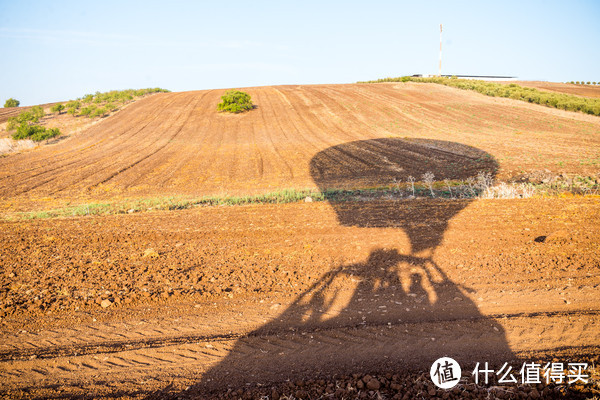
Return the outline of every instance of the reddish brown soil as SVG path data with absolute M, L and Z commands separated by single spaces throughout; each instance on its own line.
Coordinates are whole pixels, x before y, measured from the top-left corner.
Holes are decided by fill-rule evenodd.
M 189 387 L 197 394 L 221 391 L 229 385 L 260 384 L 344 373 L 424 371 L 441 355 L 451 355 L 472 369 L 476 361 L 488 361 L 499 366 L 506 361 L 557 358 L 576 361 L 598 354 L 600 327 L 600 253 L 600 202 L 596 199 L 540 199 L 460 201 L 415 200 L 240 206 L 114 216 L 2 223 L 0 256 L 3 308 L 0 377 L 5 395 L 49 396 L 60 392 L 61 396 L 79 394 L 141 396 L 160 389 L 165 396 Z M 105 309 L 99 304 L 104 298 L 113 304 Z
M 511 397 L 518 387 L 476 388 L 470 373 L 478 361 L 500 368 L 505 361 L 517 366 L 525 360 L 598 363 L 600 328 L 600 200 L 596 197 L 503 200 L 371 199 L 358 197 L 352 201 L 203 207 L 180 211 L 160 211 L 110 216 L 0 222 L 0 396 L 11 398 L 206 398 L 225 394 L 229 398 L 336 398 Z M 221 91 L 159 94 L 143 99 L 77 135 L 51 145 L 0 159 L 0 191 L 2 211 L 32 210 L 92 200 L 116 201 L 123 197 L 255 193 L 284 188 L 372 187 L 432 171 L 437 178 L 465 179 L 485 170 L 502 178 L 546 168 L 571 173 L 598 174 L 600 118 L 434 85 L 406 84 L 292 86 L 247 88 L 258 108 L 241 116 L 215 113 Z M 433 361 L 442 356 L 451 356 L 463 365 L 463 379 L 456 392 L 435 391 L 426 375 Z M 569 396 L 580 389 L 562 387 L 525 386 L 512 397 Z M 596 370 L 589 368 L 595 378 L 587 385 L 588 395 L 599 389 Z
M 6 210 L 23 210 L 53 207 L 75 202 L 103 201 L 107 199 L 179 195 L 192 196 L 260 193 L 286 188 L 315 187 L 309 166 L 312 157 L 322 150 L 353 141 L 380 138 L 413 138 L 445 141 L 473 147 L 488 154 L 498 162 L 502 179 L 539 169 L 588 175 L 598 173 L 600 138 L 600 118 L 557 110 L 508 99 L 498 99 L 439 85 L 408 83 L 263 87 L 247 89 L 258 108 L 242 115 L 218 114 L 215 109 L 223 90 L 160 94 L 138 101 L 118 114 L 95 125 L 83 133 L 50 146 L 0 159 L 0 205 Z M 352 169 L 358 174 L 369 161 L 364 154 L 354 158 Z M 388 180 L 372 184 L 390 184 Z
M 600 85 L 580 85 L 565 83 L 538 81 L 513 81 L 504 83 L 515 83 L 521 86 L 534 88 L 546 91 L 570 94 L 586 97 L 600 98 Z

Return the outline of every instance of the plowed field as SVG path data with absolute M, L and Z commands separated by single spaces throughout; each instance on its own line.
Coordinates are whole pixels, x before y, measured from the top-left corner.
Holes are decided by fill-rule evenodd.
M 208 91 L 158 94 L 139 101 L 81 134 L 42 149 L 0 159 L 0 197 L 5 209 L 28 209 L 49 207 L 68 202 L 177 195 L 192 196 L 263 193 L 280 189 L 315 187 L 309 164 L 313 156 L 323 150 L 352 141 L 385 138 L 416 138 L 462 144 L 464 149 L 440 149 L 458 153 L 457 158 L 469 146 L 488 154 L 499 162 L 499 178 L 508 178 L 523 172 L 548 168 L 554 172 L 596 174 L 600 160 L 600 118 L 566 112 L 507 99 L 498 99 L 432 84 L 406 84 L 327 85 L 288 87 L 247 88 L 258 108 L 242 115 L 218 114 L 215 108 L 223 91 Z M 350 149 L 350 154 L 331 154 L 333 164 L 337 161 L 348 167 L 347 176 L 360 176 L 372 151 L 354 155 Z M 390 183 L 392 176 L 387 174 L 380 179 L 370 178 L 373 185 Z M 407 175 L 399 172 L 396 177 L 404 181 Z M 414 160 L 425 167 L 423 158 Z
M 595 196 L 492 200 L 477 199 L 373 198 L 356 196 L 353 200 L 207 207 L 115 215 L 0 221 L 0 398 L 212 398 L 329 398 L 450 398 L 511 396 L 513 388 L 521 398 L 582 393 L 570 387 L 474 385 L 471 373 L 477 361 L 498 369 L 506 362 L 518 369 L 523 362 L 588 362 L 593 379 L 586 387 L 589 394 L 598 389 L 596 366 L 600 360 L 600 200 Z M 114 201 L 124 197 L 187 196 L 258 193 L 283 188 L 375 187 L 434 172 L 436 179 L 466 179 L 485 171 L 501 179 L 537 169 L 594 175 L 598 173 L 600 118 L 428 84 L 402 84 L 290 86 L 247 88 L 258 108 L 241 115 L 216 114 L 215 107 L 223 90 L 160 94 L 140 100 L 81 133 L 54 144 L 0 159 L 0 190 L 3 211 L 33 210 L 95 200 Z M 454 357 L 464 367 L 460 384 L 452 392 L 434 388 L 427 374 L 433 361 L 442 356 Z M 418 382 L 403 377 L 421 374 Z

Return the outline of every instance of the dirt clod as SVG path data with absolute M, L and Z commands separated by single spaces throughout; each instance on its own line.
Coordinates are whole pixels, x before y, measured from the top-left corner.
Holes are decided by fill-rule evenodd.
M 112 305 L 113 303 L 112 301 L 108 299 L 105 299 L 101 301 L 100 304 L 102 308 L 106 308 Z

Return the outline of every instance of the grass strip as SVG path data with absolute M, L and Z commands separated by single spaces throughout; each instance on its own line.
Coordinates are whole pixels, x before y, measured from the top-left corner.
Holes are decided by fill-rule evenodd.
M 198 198 L 187 198 L 178 196 L 132 199 L 103 203 L 90 203 L 47 210 L 22 212 L 7 212 L 0 219 L 11 221 L 101 215 L 110 215 L 132 213 L 156 210 L 181 210 L 205 206 L 235 206 L 253 204 L 282 204 L 306 201 L 314 202 L 327 201 L 331 202 L 384 200 L 423 199 L 427 198 L 446 199 L 506 198 L 553 197 L 569 197 L 574 195 L 597 196 L 600 191 L 600 184 L 587 177 L 577 177 L 569 183 L 555 182 L 548 184 L 489 182 L 484 180 L 452 181 L 444 181 L 434 182 L 430 185 L 421 183 L 398 183 L 388 186 L 354 189 L 330 189 L 322 191 L 311 189 L 285 189 L 264 194 L 243 196 L 209 196 Z

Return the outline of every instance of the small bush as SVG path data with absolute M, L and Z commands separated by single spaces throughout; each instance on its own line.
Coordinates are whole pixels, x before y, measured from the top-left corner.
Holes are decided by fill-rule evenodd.
M 219 112 L 224 111 L 234 113 L 239 113 L 250 110 L 254 107 L 249 94 L 236 90 L 232 90 L 225 93 L 225 95 L 221 96 L 222 102 L 218 104 L 217 109 Z
M 90 117 L 101 117 L 105 116 L 108 112 L 106 108 L 102 107 L 94 110 L 90 115 Z
M 68 102 L 67 102 L 66 106 L 67 110 L 67 114 L 68 113 L 74 116 L 78 113 L 78 111 L 81 106 L 81 105 L 80 101 L 73 100 Z
M 4 105 L 5 108 L 16 107 L 17 107 L 20 105 L 20 101 L 17 100 L 13 98 L 8 98 L 10 99 L 7 99 Z
M 17 125 L 16 131 L 17 132 L 13 133 L 12 138 L 16 140 L 25 139 L 32 135 L 32 134 L 36 132 L 36 129 L 32 126 L 31 126 L 26 123 L 23 123 L 18 126 Z
M 29 138 L 37 142 L 49 139 L 61 135 L 60 131 L 56 128 L 47 129 L 47 128 L 37 125 L 30 125 L 25 122 L 18 126 L 16 132 L 11 136 L 16 140 L 27 139 Z
M 7 130 L 10 131 L 17 129 L 20 124 L 26 123 L 28 124 L 33 123 L 37 123 L 45 114 L 41 106 L 34 106 L 30 110 L 22 112 L 18 115 L 16 117 L 12 117 L 8 119 Z
M 53 106 L 52 106 L 50 110 L 51 112 L 55 112 L 59 114 L 60 116 L 61 112 L 65 109 L 65 106 L 62 104 L 57 104 Z
M 44 117 L 45 115 L 45 113 L 42 107 L 40 106 L 35 106 L 30 109 L 30 111 L 34 118 L 33 122 L 38 122 L 40 118 Z
M 82 108 L 79 114 L 81 116 L 90 116 L 95 112 L 97 107 L 95 105 L 92 105 Z
M 42 127 L 43 130 L 39 130 L 34 134 L 31 137 L 32 140 L 37 142 L 49 139 L 60 135 L 61 133 L 58 128 L 53 128 L 47 129 Z

